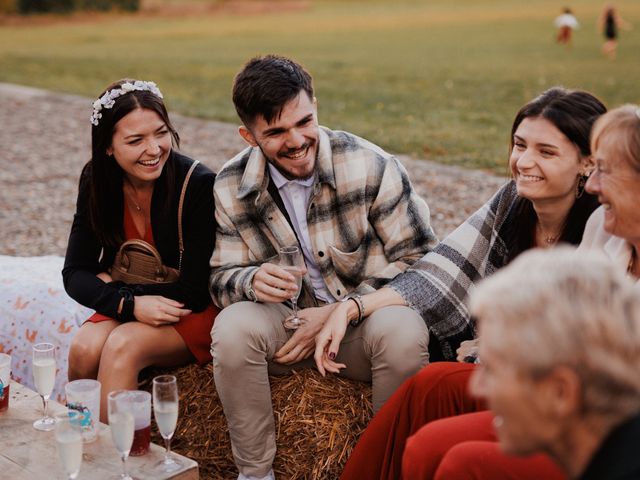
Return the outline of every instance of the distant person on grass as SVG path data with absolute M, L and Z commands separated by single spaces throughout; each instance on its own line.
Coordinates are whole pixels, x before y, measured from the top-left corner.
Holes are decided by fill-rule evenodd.
M 573 31 L 579 28 L 579 24 L 571 9 L 567 7 L 565 7 L 562 14 L 555 19 L 554 24 L 558 30 L 556 38 L 557 43 L 571 47 L 572 43 L 572 37 Z
M 620 29 L 631 29 L 631 25 L 623 20 L 620 16 L 617 10 L 613 4 L 606 4 L 599 18 L 598 23 L 599 28 L 605 38 L 605 41 L 601 49 L 604 55 L 608 57 L 611 61 L 616 59 L 618 42 L 618 34 Z
M 222 310 L 211 333 L 215 384 L 224 409 L 240 479 L 273 479 L 272 463 L 276 454 L 275 429 L 268 374 L 285 374 L 296 368 L 312 368 L 315 337 L 336 305 L 348 303 L 360 308 L 360 296 L 385 284 L 436 245 L 427 205 L 415 192 L 405 170 L 398 160 L 378 147 L 354 135 L 319 126 L 311 76 L 301 65 L 287 58 L 272 55 L 251 59 L 234 79 L 233 100 L 243 124 L 238 131 L 250 146 L 231 160 L 220 170 L 214 190 L 218 225 L 210 285 L 213 300 Z M 428 330 L 416 311 L 404 306 L 393 306 L 368 317 L 363 313 L 352 321 L 338 356 L 327 360 L 331 370 L 373 384 L 373 404 L 376 411 L 402 382 L 428 362 Z M 283 321 L 293 313 L 288 301 L 298 289 L 293 276 L 277 264 L 279 247 L 297 246 L 303 254 L 306 271 L 300 296 L 302 325 L 296 331 L 286 330 Z
M 177 152 L 179 138 L 168 116 L 160 90 L 153 82 L 122 80 L 109 86 L 94 103 L 92 117 L 92 156 L 81 173 L 76 211 L 71 229 L 62 275 L 67 293 L 78 302 L 96 311 L 81 327 L 72 342 L 69 354 L 69 379 L 96 378 L 101 382 L 101 421 L 107 422 L 107 394 L 115 389 L 136 389 L 139 371 L 148 366 L 177 366 L 196 361 L 203 363 L 210 360 L 208 334 L 218 309 L 211 304 L 207 289 L 208 261 L 213 250 L 215 230 L 213 194 L 214 173 L 202 164 L 195 166 L 187 186 L 181 218 L 185 252 L 179 252 L 178 207 L 184 181 L 195 161 Z M 178 280 L 170 283 L 144 285 L 113 281 L 110 273 L 116 254 L 123 241 L 139 238 L 156 247 L 165 266 L 181 270 Z

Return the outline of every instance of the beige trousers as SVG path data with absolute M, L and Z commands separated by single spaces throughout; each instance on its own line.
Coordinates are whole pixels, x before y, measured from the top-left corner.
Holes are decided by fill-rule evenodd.
M 292 370 L 315 366 L 312 357 L 289 366 L 272 363 L 273 356 L 293 334 L 282 326 L 283 319 L 290 315 L 292 309 L 282 304 L 271 304 L 240 302 L 226 308 L 217 316 L 212 331 L 212 349 L 215 385 L 223 406 L 229 429 L 235 462 L 240 472 L 246 476 L 265 476 L 271 468 L 276 453 L 275 430 L 268 374 L 286 374 Z M 409 307 L 394 306 L 381 309 L 371 315 L 357 328 L 349 327 L 341 344 L 336 361 L 347 365 L 340 375 L 353 379 L 372 383 L 373 408 L 376 412 L 402 382 L 428 363 L 428 331 L 422 318 Z

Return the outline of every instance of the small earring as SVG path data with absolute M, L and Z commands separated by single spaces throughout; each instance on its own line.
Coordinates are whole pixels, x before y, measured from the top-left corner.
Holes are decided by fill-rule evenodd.
M 585 187 L 588 177 L 587 175 L 579 174 L 578 176 L 578 180 L 576 185 L 575 198 L 578 199 L 582 197 L 585 191 Z

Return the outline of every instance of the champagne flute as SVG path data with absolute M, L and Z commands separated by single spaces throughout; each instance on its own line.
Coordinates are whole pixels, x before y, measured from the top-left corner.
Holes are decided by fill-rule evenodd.
M 179 398 L 176 377 L 172 375 L 162 375 L 153 378 L 153 404 L 154 416 L 161 435 L 165 441 L 166 449 L 164 459 L 157 464 L 158 468 L 167 473 L 178 470 L 183 466 L 181 462 L 175 459 L 170 456 L 170 443 L 176 427 L 178 415 Z
M 304 321 L 298 317 L 297 303 L 301 290 L 303 273 L 305 269 L 304 259 L 297 245 L 279 248 L 279 262 L 281 267 L 288 272 L 293 275 L 298 287 L 296 291 L 291 298 L 293 309 L 293 316 L 286 318 L 283 323 L 285 328 L 293 330 L 299 328 Z
M 56 370 L 55 347 L 52 343 L 39 343 L 34 345 L 32 349 L 33 355 L 33 360 L 32 364 L 35 387 L 43 402 L 43 417 L 33 423 L 34 428 L 41 431 L 52 431 L 55 427 L 55 419 L 48 415 L 48 401 L 54 387 Z
M 132 401 L 127 390 L 116 390 L 108 394 L 108 418 L 113 442 L 120 456 L 122 463 L 122 473 L 119 478 L 122 480 L 134 480 L 128 473 L 126 462 L 133 442 L 135 422 Z
M 70 411 L 66 413 L 56 415 L 55 435 L 60 461 L 69 480 L 75 480 L 78 476 L 82 461 L 82 457 L 83 445 L 81 421 L 79 413 L 75 411 Z

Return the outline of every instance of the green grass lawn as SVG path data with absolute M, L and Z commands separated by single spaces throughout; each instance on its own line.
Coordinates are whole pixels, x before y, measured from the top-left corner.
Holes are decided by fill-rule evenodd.
M 98 16 L 95 20 L 57 20 L 48 25 L 0 26 L 0 81 L 30 85 L 95 97 L 110 81 L 127 76 L 157 81 L 171 110 L 202 117 L 238 122 L 229 97 L 233 76 L 250 56 L 272 52 L 292 56 L 306 65 L 314 76 L 322 124 L 355 132 L 390 150 L 453 164 L 489 169 L 504 174 L 509 128 L 517 108 L 542 90 L 557 84 L 593 91 L 612 107 L 624 102 L 640 102 L 640 1 L 624 0 L 616 3 L 623 17 L 637 28 L 622 32 L 617 61 L 606 61 L 600 53 L 601 35 L 596 32 L 596 22 L 603 0 L 582 0 L 572 5 L 583 27 L 574 35 L 574 46 L 570 51 L 555 44 L 553 21 L 562 5 L 552 0 L 482 0 L 362 1 L 310 2 L 310 7 L 303 11 L 256 15 L 198 15 L 179 17 Z

